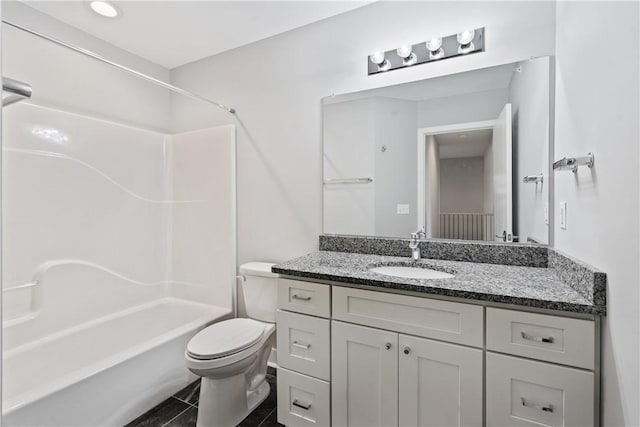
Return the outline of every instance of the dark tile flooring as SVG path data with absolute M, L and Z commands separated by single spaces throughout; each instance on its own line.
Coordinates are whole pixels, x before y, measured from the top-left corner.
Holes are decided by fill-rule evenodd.
M 200 379 L 172 396 L 125 426 L 126 427 L 196 427 L 198 402 L 200 387 Z M 267 380 L 272 388 L 270 394 L 264 402 L 260 405 L 246 418 L 240 423 L 239 427 L 271 427 L 282 426 L 277 421 L 277 400 L 276 369 L 268 367 Z

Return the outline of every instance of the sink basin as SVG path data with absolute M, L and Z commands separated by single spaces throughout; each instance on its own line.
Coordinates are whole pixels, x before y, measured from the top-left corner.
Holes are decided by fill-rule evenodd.
M 419 279 L 440 279 L 453 278 L 455 275 L 427 268 L 414 267 L 410 266 L 380 266 L 371 268 L 370 267 L 369 271 L 380 274 L 397 277 Z

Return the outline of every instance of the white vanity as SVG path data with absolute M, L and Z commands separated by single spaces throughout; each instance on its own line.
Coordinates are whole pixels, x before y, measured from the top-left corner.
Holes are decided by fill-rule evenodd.
M 599 316 L 595 315 L 478 301 L 390 289 L 377 289 L 361 284 L 287 276 L 279 279 L 277 325 L 278 369 L 278 422 L 290 426 L 535 426 L 598 426 L 599 391 Z

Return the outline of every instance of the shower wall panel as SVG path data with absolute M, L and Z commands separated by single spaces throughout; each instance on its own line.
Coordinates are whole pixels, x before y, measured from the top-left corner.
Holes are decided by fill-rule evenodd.
M 167 263 L 169 231 L 167 225 L 172 202 L 167 199 L 166 152 L 167 135 L 24 103 L 5 110 L 3 136 L 3 192 L 4 320 L 36 314 L 46 316 L 63 328 L 163 295 L 168 275 Z

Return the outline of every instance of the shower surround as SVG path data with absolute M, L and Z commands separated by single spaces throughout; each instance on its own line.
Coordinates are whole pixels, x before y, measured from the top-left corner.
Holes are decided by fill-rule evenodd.
M 235 127 L 225 126 L 175 134 L 161 132 L 40 105 L 21 102 L 3 111 L 3 425 L 123 425 L 195 379 L 184 366 L 183 355 L 187 340 L 199 329 L 231 314 L 235 267 Z

